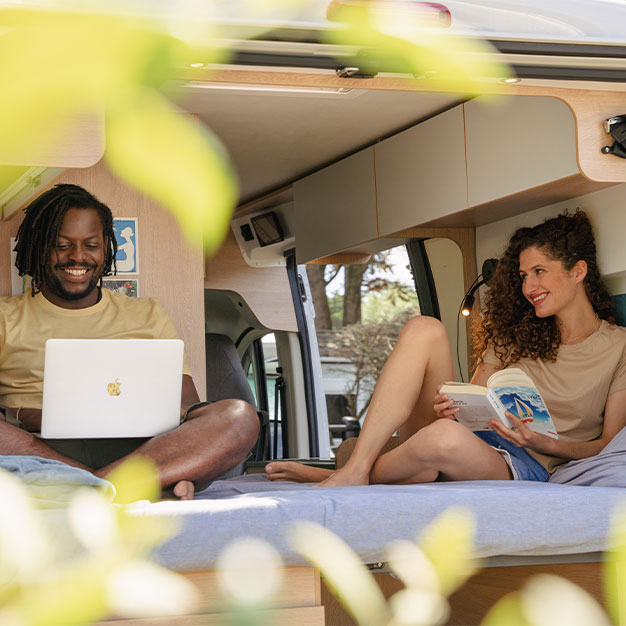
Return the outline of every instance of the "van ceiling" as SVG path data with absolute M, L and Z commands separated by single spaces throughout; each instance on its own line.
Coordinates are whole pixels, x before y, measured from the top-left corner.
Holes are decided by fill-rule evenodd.
M 181 87 L 182 105 L 187 111 L 198 114 L 203 122 L 216 133 L 228 150 L 240 179 L 240 203 L 244 203 L 282 186 L 366 146 L 462 102 L 457 95 L 394 91 L 352 90 L 345 95 L 232 91 Z

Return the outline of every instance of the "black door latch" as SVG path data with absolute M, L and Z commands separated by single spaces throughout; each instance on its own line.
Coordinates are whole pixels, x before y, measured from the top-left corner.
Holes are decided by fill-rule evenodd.
M 613 154 L 622 158 L 626 158 L 626 115 L 619 115 L 607 119 L 604 123 L 605 131 L 612 136 L 615 141 L 611 146 L 605 146 L 600 150 L 605 154 Z

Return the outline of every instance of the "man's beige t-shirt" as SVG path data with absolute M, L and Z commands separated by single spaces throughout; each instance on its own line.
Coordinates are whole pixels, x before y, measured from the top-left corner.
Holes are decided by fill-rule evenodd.
M 602 435 L 604 412 L 607 398 L 610 394 L 626 389 L 626 328 L 612 326 L 604 320 L 599 329 L 584 341 L 574 345 L 560 345 L 556 363 L 544 360 L 523 359 L 509 366 L 521 368 L 533 381 L 539 390 L 553 418 L 559 438 L 565 441 L 581 442 L 594 440 Z M 568 459 L 544 455 L 526 448 L 526 451 L 551 473 Z M 484 362 L 498 368 L 502 365 L 490 348 L 483 357 Z
M 45 340 L 51 338 L 124 339 L 179 339 L 178 334 L 170 317 L 163 307 L 153 298 L 131 298 L 102 288 L 102 298 L 95 305 L 82 309 L 67 309 L 56 306 L 39 293 L 32 297 L 30 292 L 16 296 L 0 298 L 0 404 L 9 407 L 41 408 L 42 402 Z M 89 368 L 90 363 L 76 363 L 76 368 Z M 183 372 L 192 375 L 185 358 Z M 67 375 L 71 378 L 72 372 L 68 371 Z

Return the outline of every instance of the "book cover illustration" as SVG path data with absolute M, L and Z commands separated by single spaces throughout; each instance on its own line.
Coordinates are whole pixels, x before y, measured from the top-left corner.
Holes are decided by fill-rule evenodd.
M 535 388 L 531 388 L 524 386 L 493 386 L 491 390 L 498 398 L 504 410 L 510 412 L 528 426 L 537 432 L 551 436 L 557 435 L 549 412 L 540 394 Z

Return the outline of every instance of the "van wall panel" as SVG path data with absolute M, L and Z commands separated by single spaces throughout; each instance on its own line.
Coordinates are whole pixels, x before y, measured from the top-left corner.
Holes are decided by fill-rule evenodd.
M 514 194 L 579 173 L 576 157 L 576 131 L 574 118 L 568 106 L 562 101 L 548 97 L 493 97 L 479 98 L 464 104 L 467 160 L 468 194 L 469 206 L 475 206 Z
M 376 182 L 378 205 L 379 231 L 382 237 L 402 229 L 422 224 L 445 215 L 465 209 L 467 205 L 465 152 L 462 106 L 458 106 L 381 142 L 375 146 Z
M 587 213 L 593 225 L 596 242 L 600 271 L 605 278 L 611 278 L 614 286 L 611 290 L 615 293 L 626 293 L 626 247 L 625 243 L 626 223 L 626 183 L 584 195 L 479 227 L 476 230 L 477 257 L 478 267 L 487 258 L 501 255 L 515 229 L 524 226 L 533 226 L 566 210 L 573 211 L 580 209 Z
M 311 175 L 293 184 L 295 218 L 294 229 L 298 263 L 303 263 L 323 257 L 362 243 L 377 237 L 376 199 L 374 173 L 374 148 L 367 148 Z

